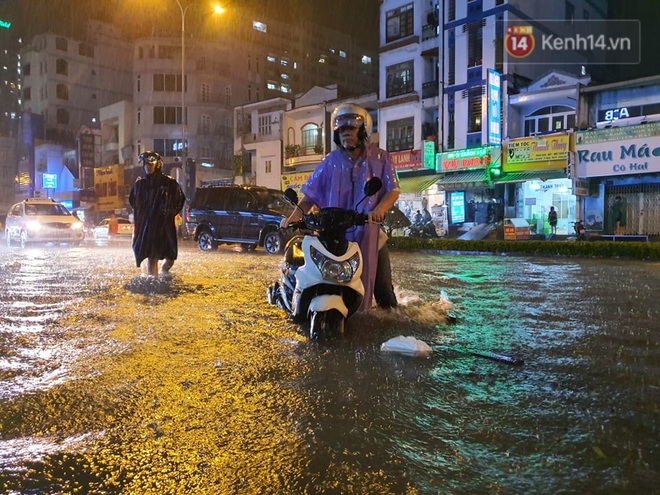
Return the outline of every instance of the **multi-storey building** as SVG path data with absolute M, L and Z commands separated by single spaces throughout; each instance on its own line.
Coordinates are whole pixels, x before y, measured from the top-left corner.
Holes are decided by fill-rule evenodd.
M 599 61 L 580 51 L 564 52 L 548 64 L 529 63 L 509 55 L 505 45 L 507 26 L 525 24 L 545 33 L 549 26 L 540 20 L 554 19 L 552 26 L 556 34 L 569 30 L 576 20 L 601 19 L 606 15 L 607 1 L 534 2 L 513 0 L 445 0 L 430 3 L 419 0 L 385 0 L 381 5 L 379 110 L 381 146 L 391 153 L 400 175 L 403 201 L 419 201 L 421 191 L 427 191 L 421 198 L 444 191 L 462 192 L 464 202 L 491 202 L 498 199 L 500 215 L 505 214 L 502 202 L 504 186 L 497 190 L 487 173 L 488 163 L 502 161 L 501 144 L 510 137 L 516 137 L 508 128 L 507 102 L 524 88 L 543 77 L 551 68 L 580 76 L 594 68 L 591 64 Z M 423 159 L 428 143 L 432 143 L 441 154 L 434 160 Z M 496 87 L 496 94 L 489 90 L 489 85 Z M 566 125 L 553 131 L 567 130 Z M 575 112 L 574 101 L 570 111 Z
M 28 170 L 19 170 L 30 175 L 31 187 L 27 194 L 48 194 L 75 207 L 84 199 L 92 199 L 91 192 L 81 198 L 79 190 L 92 190 L 95 166 L 100 164 L 101 145 L 99 131 L 99 109 L 113 103 L 131 98 L 132 82 L 131 44 L 122 38 L 118 30 L 110 25 L 90 20 L 81 39 L 68 38 L 52 32 L 38 34 L 26 43 L 22 52 L 23 73 L 22 90 L 22 141 L 28 148 L 28 158 L 21 166 Z M 56 190 L 44 191 L 42 180 L 45 173 L 64 176 Z
M 587 230 L 595 233 L 615 236 L 614 240 L 643 239 L 660 236 L 660 75 L 625 81 L 580 88 L 578 107 L 574 174 L 580 201 L 581 211 Z
M 322 87 L 316 86 L 301 94 L 293 101 L 277 98 L 235 107 L 236 137 L 234 148 L 239 157 L 244 157 L 245 170 L 244 181 L 261 186 L 285 189 L 289 186 L 297 190 L 301 186 L 329 152 L 334 149 L 332 125 L 330 119 L 332 111 L 342 102 L 347 101 L 361 105 L 371 113 L 374 122 L 372 135 L 374 144 L 377 139 L 377 94 L 372 93 L 345 100 L 338 98 L 340 92 L 336 84 Z
M 177 22 L 169 29 L 147 29 L 149 37 L 122 37 L 119 27 L 97 22 L 76 39 L 53 32 L 38 34 L 30 39 L 24 52 L 26 67 L 23 112 L 32 136 L 32 148 L 38 139 L 59 144 L 63 155 L 56 165 L 72 176 L 77 187 L 92 188 L 94 168 L 119 163 L 124 172 L 122 193 L 141 171 L 136 167 L 138 152 L 153 148 L 164 155 L 167 170 L 192 189 L 196 183 L 232 177 L 234 162 L 232 109 L 236 106 L 273 98 L 291 99 L 315 85 L 343 80 L 347 95 L 375 89 L 377 82 L 377 58 L 375 48 L 358 44 L 352 37 L 301 18 L 292 24 L 266 18 L 260 13 L 246 12 L 231 15 L 232 22 L 220 28 L 207 28 L 200 23 L 201 15 L 186 17 L 184 60 L 182 64 L 182 39 L 173 35 Z M 29 165 L 34 189 L 39 189 L 39 174 L 51 172 L 48 163 L 37 164 L 33 157 Z M 39 156 L 52 156 L 54 147 L 50 151 Z M 176 3 L 172 1 L 172 10 L 176 13 Z
M 0 217 L 4 216 L 13 203 L 14 197 L 14 186 L 17 176 L 17 162 L 19 154 L 19 144 L 16 139 L 19 131 L 20 101 L 20 73 L 21 69 L 20 54 L 20 45 L 21 41 L 12 25 L 12 19 L 0 19 L 0 73 L 0 149 L 3 159 L 0 163 Z M 5 224 L 1 220 L 0 224 Z

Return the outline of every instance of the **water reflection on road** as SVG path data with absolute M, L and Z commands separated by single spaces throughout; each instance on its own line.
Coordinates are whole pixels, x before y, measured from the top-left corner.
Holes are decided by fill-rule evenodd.
M 172 280 L 154 280 L 138 275 L 128 244 L 74 248 L 0 249 L 0 487 L 6 493 L 281 493 L 440 494 L 505 493 L 658 493 L 660 470 L 658 418 L 660 411 L 660 334 L 659 316 L 660 264 L 625 261 L 399 253 L 392 254 L 397 294 L 407 305 L 393 312 L 374 311 L 351 320 L 348 338 L 324 348 L 308 344 L 279 310 L 265 303 L 265 289 L 276 275 L 279 259 L 261 252 L 243 253 L 227 248 L 208 254 L 184 244 Z M 380 354 L 380 344 L 395 335 L 412 335 L 434 345 L 436 352 L 427 360 Z M 496 352 L 526 359 L 521 368 L 462 353 L 458 349 Z M 428 314 L 445 292 L 459 318 L 454 325 Z

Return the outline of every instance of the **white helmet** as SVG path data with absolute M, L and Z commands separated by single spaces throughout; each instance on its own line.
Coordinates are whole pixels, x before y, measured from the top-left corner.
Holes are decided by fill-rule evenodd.
M 333 141 L 337 146 L 341 146 L 341 142 L 339 138 L 339 129 L 345 126 L 359 128 L 358 138 L 362 144 L 367 144 L 371 134 L 373 125 L 371 116 L 367 110 L 358 105 L 350 103 L 343 103 L 334 109 L 332 113 L 331 119 L 333 127 Z

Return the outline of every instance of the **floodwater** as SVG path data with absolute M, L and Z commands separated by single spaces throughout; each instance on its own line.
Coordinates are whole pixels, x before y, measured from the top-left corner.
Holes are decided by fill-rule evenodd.
M 152 280 L 138 274 L 128 243 L 111 246 L 0 248 L 0 492 L 10 494 L 475 494 L 660 494 L 660 264 L 636 261 L 465 255 L 410 252 L 392 252 L 395 286 L 403 307 L 390 312 L 376 310 L 351 319 L 345 339 L 322 347 L 308 343 L 281 311 L 265 302 L 265 289 L 276 277 L 279 259 L 259 251 L 245 254 L 227 247 L 205 254 L 185 242 L 171 280 Z M 432 345 L 435 353 L 427 359 L 380 353 L 380 344 L 397 335 L 413 336 Z M 522 367 L 487 359 L 470 352 L 501 354 L 524 360 Z M 455 323 L 445 319 L 448 310 L 457 316 Z

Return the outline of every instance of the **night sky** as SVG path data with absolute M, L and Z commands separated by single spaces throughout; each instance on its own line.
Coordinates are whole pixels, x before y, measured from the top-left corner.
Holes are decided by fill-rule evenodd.
M 174 0 L 0 0 L 0 19 L 13 21 L 13 28 L 27 38 L 48 28 L 71 37 L 79 33 L 82 19 L 93 17 L 116 21 L 126 29 L 127 35 L 141 36 L 162 35 L 177 36 L 180 32 L 180 11 Z M 378 20 L 379 0 L 217 0 L 232 13 L 225 19 L 225 23 L 272 17 L 286 22 L 299 23 L 320 22 L 358 38 L 361 44 L 374 49 L 378 48 Z M 642 63 L 638 65 L 615 66 L 609 67 L 605 82 L 635 78 L 660 74 L 660 37 L 657 33 L 660 22 L 660 0 L 611 0 L 610 5 L 610 17 L 617 19 L 640 19 L 642 32 Z M 195 16 L 204 16 L 203 1 L 196 3 L 188 12 L 186 20 L 191 29 L 195 26 Z M 222 29 L 222 24 L 218 24 L 217 29 Z

